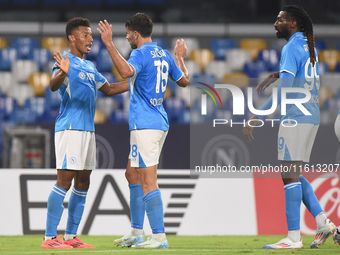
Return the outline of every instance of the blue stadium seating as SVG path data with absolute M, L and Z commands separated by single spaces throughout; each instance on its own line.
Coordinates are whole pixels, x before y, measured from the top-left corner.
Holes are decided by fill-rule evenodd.
M 110 72 L 102 72 L 101 74 L 107 79 L 108 83 L 113 83 L 117 82 L 117 80 L 114 74 Z
M 184 100 L 179 98 L 173 97 L 172 97 L 164 100 L 163 104 L 164 108 L 167 113 L 169 122 L 177 122 L 178 119 L 180 114 L 185 108 L 185 104 Z
M 323 50 L 327 49 L 327 46 L 325 41 L 321 39 L 315 39 L 315 47 L 317 51 Z
M 200 82 L 205 83 L 212 86 L 216 83 L 216 79 L 215 75 L 211 74 L 207 74 L 202 73 L 198 74 L 193 75 L 192 79 L 192 83 L 194 84 Z
M 45 97 L 46 108 L 57 109 L 59 110 L 61 101 L 60 95 L 58 91 L 56 91 L 52 92 L 48 86 L 45 90 L 44 99 Z
M 0 119 L 5 120 L 9 120 L 9 118 L 13 112 L 18 106 L 18 105 L 15 99 L 11 97 L 1 97 L 0 100 Z
M 118 110 L 113 111 L 111 115 L 110 121 L 112 122 L 121 123 L 128 123 L 128 111 L 118 109 Z
M 33 60 L 34 61 L 38 64 L 40 72 L 41 71 L 43 71 L 45 67 L 48 63 L 49 61 L 53 60 L 51 52 L 48 49 L 44 48 L 35 48 L 34 50 L 30 51 L 30 53 L 28 57 L 29 60 Z
M 166 40 L 164 38 L 154 37 L 153 36 L 152 41 L 157 43 L 158 46 L 164 49 L 167 49 L 168 48 L 168 44 Z
M 2 48 L 4 49 L 0 49 L 0 70 L 3 71 L 10 71 L 11 69 L 12 62 L 17 59 L 17 53 L 16 49 L 12 48 Z
M 113 64 L 110 56 L 106 48 L 104 49 L 105 48 L 101 49 L 100 49 L 96 57 L 97 66 L 97 70 L 100 72 L 111 72 Z
M 118 5 L 130 5 L 134 4 L 135 0 L 106 0 L 106 4 L 109 5 L 113 6 Z
M 29 57 L 30 52 L 37 48 L 38 48 L 38 46 L 37 42 L 34 38 L 28 37 L 17 37 L 12 40 L 12 42 L 11 47 L 16 49 L 17 51 L 17 58 L 20 59 L 28 59 Z
M 92 0 L 74 0 L 75 4 L 78 5 L 96 6 L 101 6 L 102 2 L 102 0 L 94 0 L 96 1 Z
M 258 60 L 259 60 L 263 61 L 266 65 L 268 69 L 268 71 L 278 71 L 279 69 L 279 65 L 281 54 L 279 50 L 273 49 L 266 49 L 261 51 L 260 51 L 258 55 Z
M 264 72 L 269 71 L 267 68 L 265 63 L 261 60 L 258 60 L 254 62 L 249 62 L 245 63 L 243 72 L 244 71 L 247 74 L 249 78 L 258 78 L 260 73 Z
M 235 48 L 235 43 L 233 39 L 223 38 L 215 38 L 210 40 L 210 48 L 213 52 L 216 60 L 224 60 L 226 57 L 227 50 Z
M 58 109 L 54 108 L 48 108 L 47 110 L 46 108 L 42 116 L 41 117 L 41 121 L 44 122 L 55 122 L 57 117 L 59 114 L 59 107 Z
M 30 114 L 34 116 L 36 120 L 36 121 L 40 121 L 45 110 L 45 98 L 41 97 L 32 97 L 28 99 L 27 99 L 25 103 L 25 108 L 27 108 L 29 110 Z

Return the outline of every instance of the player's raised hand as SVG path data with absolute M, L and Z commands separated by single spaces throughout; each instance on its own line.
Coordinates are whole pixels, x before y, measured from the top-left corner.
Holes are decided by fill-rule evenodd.
M 65 57 L 64 59 L 62 55 L 59 50 L 57 53 L 54 53 L 54 58 L 57 62 L 56 66 L 66 74 L 68 73 L 70 67 L 70 63 L 68 58 L 68 54 L 66 53 L 65 52 Z
M 101 36 L 101 38 L 104 44 L 107 45 L 111 43 L 112 43 L 112 25 L 107 22 L 107 20 L 103 20 L 105 21 L 101 21 L 98 23 L 99 27 L 97 30 L 99 32 Z
M 279 72 L 275 72 L 266 77 L 263 81 L 259 83 L 255 90 L 257 91 L 257 94 L 261 94 L 268 86 L 276 81 L 279 77 Z
M 185 41 L 183 39 L 179 40 L 179 38 L 176 42 L 176 44 L 174 50 L 176 57 L 178 57 L 182 58 L 186 57 L 187 53 L 187 47 Z

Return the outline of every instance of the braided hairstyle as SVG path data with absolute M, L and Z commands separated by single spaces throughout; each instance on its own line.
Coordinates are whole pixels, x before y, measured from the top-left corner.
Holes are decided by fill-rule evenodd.
M 289 17 L 296 21 L 298 27 L 303 34 L 307 37 L 307 41 L 310 54 L 310 60 L 313 66 L 314 66 L 316 61 L 316 57 L 314 48 L 315 46 L 315 42 L 313 28 L 313 24 L 311 19 L 304 9 L 302 7 L 295 5 L 288 5 L 290 6 L 286 6 L 281 10 L 286 12 L 288 17 Z

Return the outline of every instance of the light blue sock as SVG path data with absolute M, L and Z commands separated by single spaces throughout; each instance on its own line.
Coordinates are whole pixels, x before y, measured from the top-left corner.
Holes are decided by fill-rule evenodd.
M 143 199 L 145 203 L 145 208 L 153 234 L 164 233 L 165 233 L 164 227 L 163 214 L 163 204 L 161 194 L 159 189 L 152 191 L 145 195 Z
M 293 230 L 297 230 L 300 229 L 300 209 L 302 198 L 301 182 L 294 182 L 284 185 L 285 195 L 286 212 L 286 216 L 288 228 L 289 231 Z
M 143 229 L 144 220 L 145 212 L 145 204 L 143 200 L 144 194 L 142 189 L 139 183 L 137 184 L 129 184 L 130 194 L 130 207 L 131 223 L 131 227 L 137 229 Z
M 87 191 L 85 191 L 79 190 L 73 187 L 68 206 L 68 217 L 66 229 L 65 233 L 68 234 L 76 235 L 83 213 L 84 210 L 87 193 Z
M 323 211 L 317 198 L 311 185 L 307 179 L 305 179 L 301 174 L 299 178 L 299 179 L 301 183 L 302 192 L 302 196 L 303 202 L 309 211 L 313 216 L 314 218 Z
M 46 229 L 45 236 L 52 237 L 57 236 L 57 226 L 58 226 L 64 209 L 63 202 L 67 191 L 61 188 L 56 185 L 54 185 L 48 199 L 47 206 L 47 212 Z

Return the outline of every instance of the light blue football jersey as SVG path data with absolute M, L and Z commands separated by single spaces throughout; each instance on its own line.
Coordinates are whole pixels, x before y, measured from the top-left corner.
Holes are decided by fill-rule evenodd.
M 291 74 L 295 77 L 292 84 L 292 87 L 303 88 L 308 90 L 311 94 L 311 98 L 309 102 L 302 104 L 312 115 L 305 115 L 295 104 L 287 104 L 286 115 L 282 116 L 281 120 L 289 119 L 293 119 L 300 123 L 320 124 L 320 119 L 319 98 L 318 93 L 320 85 L 319 70 L 319 65 L 317 61 L 314 67 L 310 61 L 310 54 L 307 42 L 307 39 L 302 32 L 297 32 L 291 36 L 287 44 L 283 47 L 280 64 L 280 78 L 283 71 Z M 303 98 L 306 96 L 301 93 L 288 93 L 286 97 L 290 99 L 297 98 Z M 317 57 L 316 49 L 315 53 Z
M 92 62 L 87 60 L 81 59 L 73 55 L 69 52 L 67 52 L 70 63 L 69 71 L 62 85 L 58 90 L 61 97 L 61 102 L 60 111 L 55 123 L 55 132 L 67 129 L 89 131 L 94 132 L 94 121 L 96 102 L 97 89 L 99 89 L 106 82 L 106 78 L 99 73 Z M 55 64 L 53 67 L 53 73 L 60 69 Z M 62 56 L 65 58 L 65 51 Z
M 129 79 L 130 102 L 129 111 L 129 130 L 142 129 L 154 129 L 167 131 L 169 129 L 169 125 L 167 115 L 163 107 L 163 101 L 169 75 L 172 80 L 177 81 L 182 78 L 183 74 L 181 70 L 175 63 L 169 52 L 157 46 L 156 42 L 144 43 L 139 49 L 133 50 L 128 61 L 128 63 L 132 65 L 135 71 L 134 76 Z

